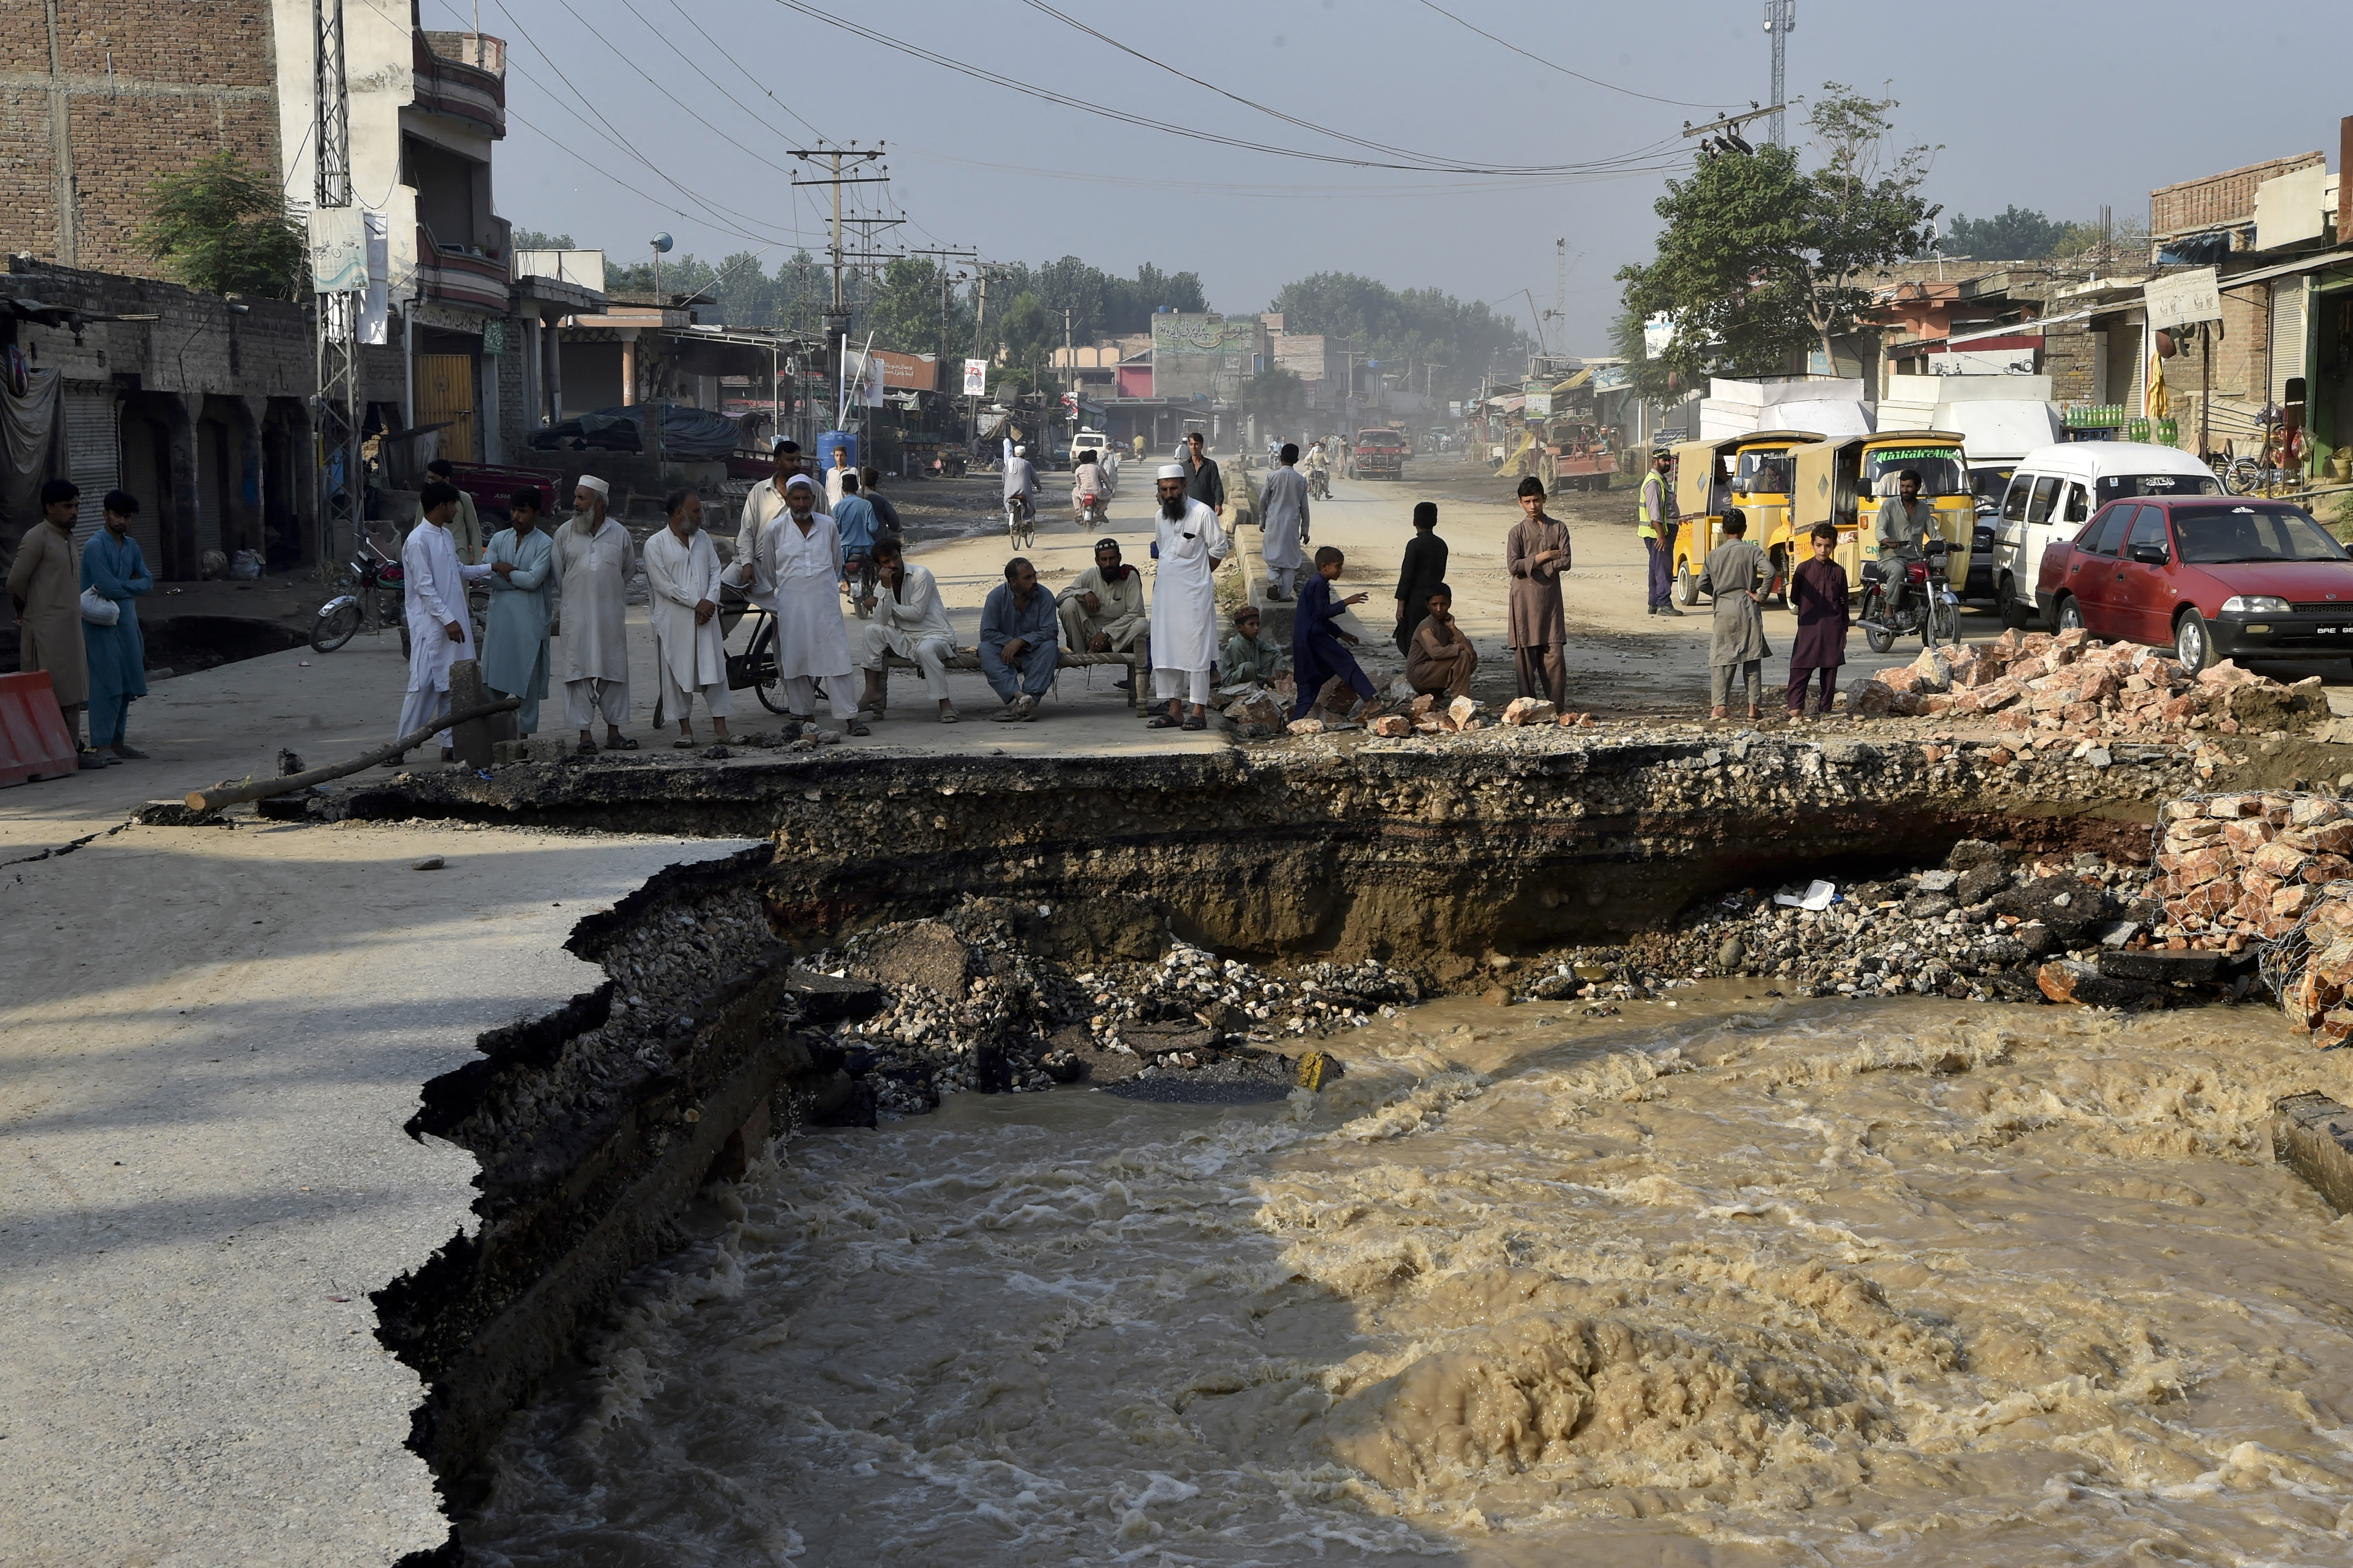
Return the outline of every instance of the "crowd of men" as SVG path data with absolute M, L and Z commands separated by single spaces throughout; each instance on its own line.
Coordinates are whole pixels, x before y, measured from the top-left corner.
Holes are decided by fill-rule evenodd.
M 797 443 L 778 440 L 772 471 L 745 496 L 730 563 L 705 531 L 701 495 L 682 489 L 665 498 L 665 524 L 640 545 L 607 510 L 610 486 L 593 475 L 577 481 L 568 518 L 551 520 L 535 488 L 509 497 L 510 525 L 485 538 L 474 504 L 438 464 L 419 496 L 423 517 L 401 547 L 410 672 L 396 733 L 412 748 L 434 737 L 449 761 L 450 670 L 475 658 L 493 695 L 517 699 L 520 732 L 533 735 L 554 686 L 578 751 L 634 750 L 627 617 L 630 584 L 643 570 L 655 664 L 654 725 L 690 749 L 698 702 L 717 742 L 727 739 L 732 684 L 720 610 L 731 591 L 771 618 L 759 679 L 774 683 L 791 716 L 813 725 L 820 700 L 846 734 L 864 736 L 888 710 L 891 665 L 913 666 L 940 722 L 959 721 L 945 675 L 961 653 L 933 572 L 905 560 L 899 518 L 872 468 L 858 469 L 839 447 L 822 479 L 805 471 Z M 1130 666 L 1120 690 L 1149 673 L 1155 727 L 1204 730 L 1213 688 L 1293 681 L 1293 718 L 1324 705 L 1363 721 L 1381 712 L 1380 696 L 1356 659 L 1345 612 L 1368 595 L 1342 594 L 1343 552 L 1311 546 L 1311 490 L 1296 445 L 1279 447 L 1259 502 L 1270 602 L 1296 601 L 1289 648 L 1263 634 L 1261 608 L 1245 605 L 1219 625 L 1213 579 L 1230 550 L 1223 476 L 1196 432 L 1155 475 L 1153 593 L 1113 537 L 1098 541 L 1091 565 L 1058 594 L 1042 587 L 1033 563 L 1017 555 L 984 601 L 973 658 L 1009 723 L 1034 720 L 1066 657 L 1107 655 Z M 43 489 L 44 522 L 25 536 L 8 576 L 25 669 L 46 669 L 85 770 L 143 757 L 127 740 L 130 705 L 146 690 L 136 601 L 154 585 L 131 527 L 140 504 L 120 489 L 104 498 L 104 528 L 73 551 L 79 490 L 59 479 Z M 1548 514 L 1539 479 L 1518 485 L 1519 517 L 1505 539 L 1508 648 L 1519 693 L 1566 706 L 1564 575 L 1572 563 L 1567 528 Z M 1394 595 L 1394 638 L 1411 689 L 1449 700 L 1468 693 L 1479 656 L 1455 622 L 1435 503 L 1417 504 Z M 1737 689 L 1757 717 L 1771 567 L 1729 506 L 1698 584 L 1712 600 L 1712 714 L 1725 719 Z M 1835 531 L 1823 527 L 1788 586 L 1799 626 L 1787 696 L 1799 717 L 1813 687 L 1828 713 L 1851 620 Z M 1653 614 L 1672 614 L 1664 564 L 1677 523 L 1667 453 L 1659 453 L 1636 500 L 1637 531 L 1651 562 L 1645 592 Z M 1882 558 L 1903 561 L 1935 524 L 1910 473 L 1875 521 Z M 479 649 L 468 592 L 483 583 L 489 603 Z M 841 611 L 847 595 L 865 622 L 854 645 Z

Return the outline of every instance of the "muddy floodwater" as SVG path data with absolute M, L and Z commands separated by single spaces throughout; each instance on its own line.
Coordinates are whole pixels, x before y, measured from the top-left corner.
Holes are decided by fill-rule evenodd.
M 2269 1101 L 2306 1088 L 2353 1100 L 2353 1053 L 2316 1054 L 2263 1008 L 2215 1008 L 2129 1020 L 2076 1010 L 1926 1003 L 1778 1005 L 1732 987 L 1592 1019 L 1580 1007 L 1439 1002 L 1335 1041 L 1347 1076 L 1288 1103 L 1230 1109 L 1139 1104 L 1092 1091 L 951 1099 L 937 1115 L 801 1138 L 697 1212 L 686 1247 L 630 1280 L 607 1338 L 510 1426 L 463 1535 L 483 1561 L 530 1563 L 1237 1564 L 1422 1558 L 1477 1564 L 2341 1564 L 2353 1559 L 2353 1228 L 2270 1157 Z

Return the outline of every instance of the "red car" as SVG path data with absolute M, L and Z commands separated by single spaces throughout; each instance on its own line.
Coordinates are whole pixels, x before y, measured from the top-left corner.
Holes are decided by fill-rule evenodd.
M 2102 639 L 2173 646 L 2180 664 L 2195 673 L 2224 658 L 2353 657 L 2353 555 L 2308 513 L 2288 502 L 2259 499 L 2187 495 L 2116 500 L 2097 510 L 2072 542 L 2052 543 L 2043 555 L 2038 588 L 2062 627 L 2082 626 Z

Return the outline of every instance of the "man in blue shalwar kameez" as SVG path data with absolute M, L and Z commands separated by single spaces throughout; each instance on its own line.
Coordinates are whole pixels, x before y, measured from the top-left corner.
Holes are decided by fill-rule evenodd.
M 497 696 L 519 696 L 518 729 L 524 737 L 536 733 L 539 708 L 549 689 L 549 649 L 554 584 L 552 536 L 540 525 L 540 497 L 535 488 L 514 491 L 510 503 L 512 526 L 491 538 L 486 557 L 491 567 L 491 592 L 482 660 L 483 683 Z
M 135 497 L 117 489 L 103 498 L 104 527 L 89 540 L 82 552 L 80 584 L 118 605 L 118 618 L 113 626 L 100 626 L 83 617 L 82 626 L 90 678 L 89 712 L 91 747 L 110 749 L 115 757 L 140 761 L 147 754 L 127 745 L 126 731 L 129 703 L 148 693 L 143 670 L 143 639 L 134 601 L 153 591 L 153 579 L 140 546 L 128 531 L 140 506 Z
M 1320 692 L 1332 678 L 1338 677 L 1368 702 L 1377 694 L 1373 685 L 1345 645 L 1358 640 L 1334 624 L 1349 605 L 1365 602 L 1368 595 L 1360 592 L 1343 600 L 1334 599 L 1333 585 L 1343 571 L 1345 556 L 1337 549 L 1327 545 L 1315 552 L 1316 575 L 1308 579 L 1298 594 L 1293 627 L 1293 672 L 1297 689 L 1293 720 L 1303 719 L 1315 705 Z

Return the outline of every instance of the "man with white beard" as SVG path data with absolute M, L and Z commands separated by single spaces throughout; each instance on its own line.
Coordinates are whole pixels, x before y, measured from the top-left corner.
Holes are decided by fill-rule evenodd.
M 410 677 L 396 734 L 403 738 L 449 714 L 449 670 L 456 662 L 476 658 L 465 581 L 490 576 L 491 565 L 461 565 L 448 527 L 459 510 L 460 492 L 450 483 L 438 479 L 426 483 L 418 497 L 425 515 L 411 531 L 402 548 L 405 616 L 411 634 Z M 439 734 L 442 762 L 453 760 L 452 736 L 446 728 Z
M 1155 697 L 1167 700 L 1167 711 L 1149 721 L 1149 727 L 1205 731 L 1211 675 L 1219 656 L 1214 574 L 1231 547 L 1214 510 L 1207 503 L 1187 498 L 1188 476 L 1182 465 L 1171 463 L 1157 469 L 1156 488 L 1159 502 L 1155 549 L 1159 570 L 1152 596 L 1151 659 Z M 1190 698 L 1191 714 L 1180 716 L 1180 698 Z
M 593 754 L 597 749 L 591 728 L 600 713 L 607 725 L 605 749 L 634 751 L 638 742 L 619 733 L 629 709 L 628 660 L 626 636 L 626 588 L 635 571 L 634 550 L 628 531 L 605 515 L 609 484 L 598 477 L 583 475 L 577 485 L 572 518 L 554 532 L 554 557 L 562 587 L 559 673 L 564 682 L 566 723 L 579 731 L 579 752 Z
M 721 628 L 717 619 L 721 569 L 714 545 L 702 528 L 702 509 L 698 493 L 690 489 L 672 492 L 665 501 L 669 524 L 649 538 L 642 553 L 649 588 L 649 618 L 653 634 L 661 716 L 676 720 L 679 730 L 678 749 L 692 749 L 691 711 L 697 693 L 702 696 L 718 742 L 727 741 L 726 719 L 732 710 Z
M 845 559 L 839 533 L 831 515 L 815 510 L 818 489 L 808 477 L 796 475 L 786 483 L 786 512 L 768 524 L 760 552 L 773 580 L 774 648 L 776 667 L 789 712 L 807 724 L 815 721 L 815 681 L 822 680 L 832 712 L 851 736 L 871 734 L 850 690 L 854 660 L 844 626 L 839 595 Z

